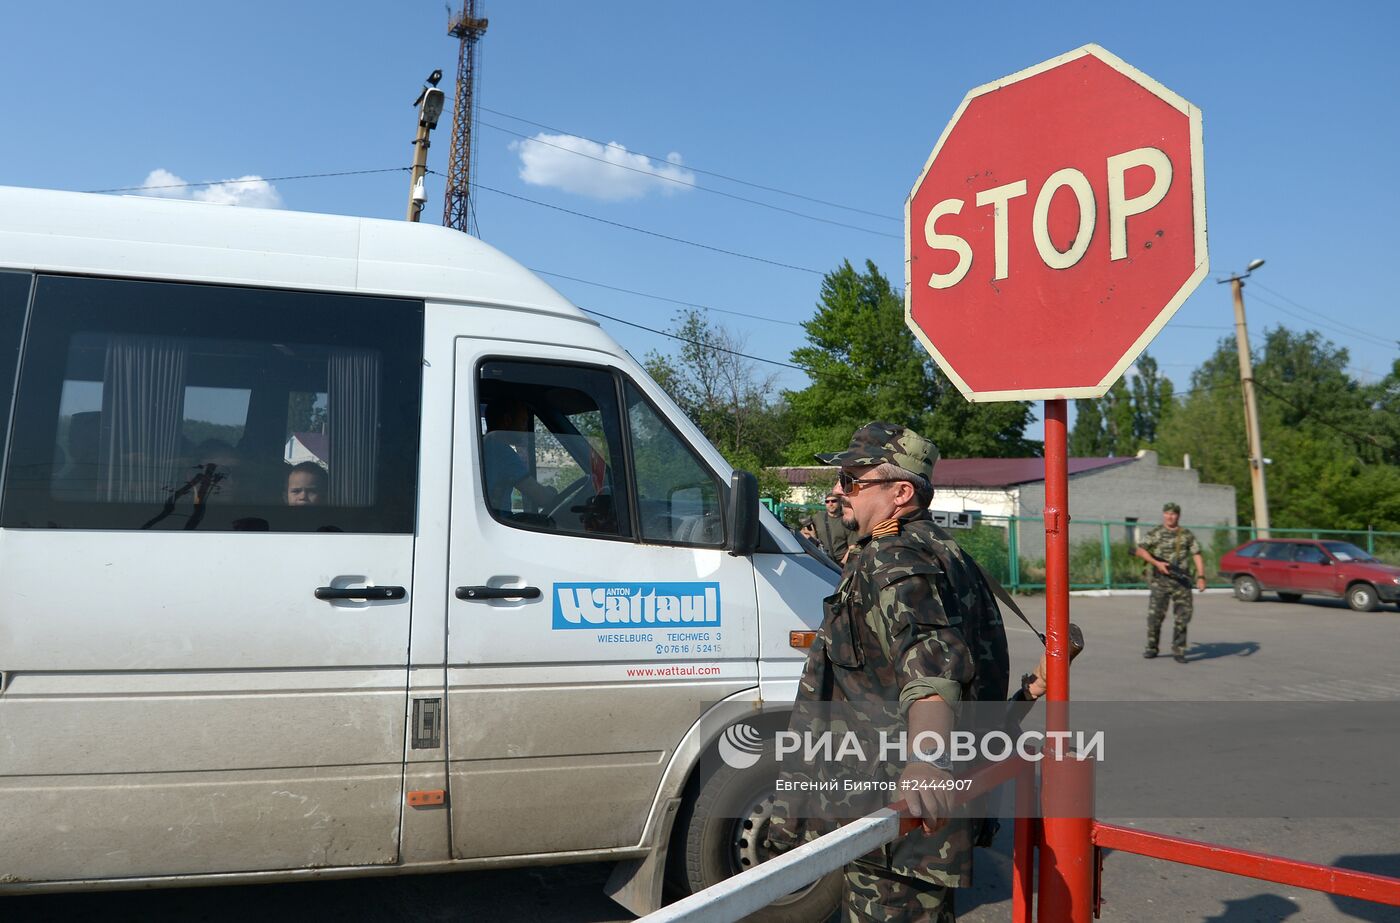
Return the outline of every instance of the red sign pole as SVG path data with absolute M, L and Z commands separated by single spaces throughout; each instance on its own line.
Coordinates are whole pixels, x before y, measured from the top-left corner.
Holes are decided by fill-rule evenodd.
M 1186 100 L 1097 45 L 1091 44 L 969 91 L 938 139 L 905 204 L 906 323 L 958 390 L 971 401 L 1045 400 L 1048 729 L 1069 730 L 1069 576 L 1066 400 L 1103 397 L 1208 273 L 1201 113 Z M 1043 823 L 1038 919 L 1047 923 L 1088 923 L 1092 909 L 1093 765 L 1065 749 L 1057 734 L 1041 763 Z
M 1092 916 L 1093 882 L 1091 831 L 1092 822 L 1087 803 L 1080 818 L 1072 808 L 1084 800 L 1081 763 L 1064 753 L 1064 745 L 1049 739 L 1046 750 L 1056 749 L 1042 763 L 1044 834 L 1039 866 L 1038 919 L 1043 923 L 1089 923 Z M 1048 708 L 1047 731 L 1068 731 L 1069 671 L 1069 529 L 1067 425 L 1067 400 L 1055 399 L 1045 401 L 1044 442 L 1045 476 L 1046 619 Z

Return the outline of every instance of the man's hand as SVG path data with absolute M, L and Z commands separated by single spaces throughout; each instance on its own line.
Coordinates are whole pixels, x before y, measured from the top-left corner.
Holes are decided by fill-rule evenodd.
M 1159 560 L 1153 560 L 1152 563 L 1158 573 L 1165 576 L 1169 574 L 1169 565 L 1167 562 Z
M 936 833 L 947 825 L 954 806 L 954 775 L 931 764 L 910 759 L 899 779 L 899 791 L 913 816 L 922 820 L 924 832 L 931 834 Z
M 1206 584 L 1206 578 L 1203 576 L 1198 576 L 1196 580 L 1198 591 L 1204 593 L 1207 587 Z

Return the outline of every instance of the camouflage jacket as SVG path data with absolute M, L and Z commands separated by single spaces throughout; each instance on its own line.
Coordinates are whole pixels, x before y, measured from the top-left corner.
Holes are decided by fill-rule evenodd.
M 852 531 L 846 528 L 840 516 L 833 517 L 825 512 L 817 512 L 812 519 L 819 542 L 831 558 L 839 564 L 849 545 L 855 537 Z
M 1191 531 L 1183 527 L 1172 530 L 1160 525 L 1150 530 L 1138 545 L 1158 559 L 1181 568 L 1189 573 L 1191 569 L 1191 556 L 1201 554 L 1201 547 Z
M 936 693 L 956 708 L 961 700 L 1006 701 L 1009 669 L 1006 636 L 997 603 L 977 567 L 958 545 L 935 538 L 929 513 L 921 511 L 881 526 L 855 542 L 836 592 L 825 600 L 823 622 L 808 656 L 800 686 L 792 730 L 823 731 L 824 712 L 803 703 L 849 703 L 860 708 L 861 719 L 877 726 L 861 730 L 902 734 L 909 703 Z M 971 844 L 974 833 L 967 820 L 954 820 L 938 834 L 927 835 L 918 829 L 867 860 L 889 866 L 894 872 L 955 887 L 971 884 Z M 795 816 L 789 804 L 779 803 L 774 812 L 775 845 L 784 846 L 783 837 L 807 840 L 834 827 L 807 808 L 807 817 Z M 829 817 L 848 819 L 850 814 L 841 812 L 840 792 L 832 792 L 817 809 L 829 809 Z M 876 766 L 876 773 L 894 781 L 904 769 L 902 762 Z

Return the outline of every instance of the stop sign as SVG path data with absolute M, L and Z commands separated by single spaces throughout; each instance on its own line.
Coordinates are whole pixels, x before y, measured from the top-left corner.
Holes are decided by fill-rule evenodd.
M 1098 45 L 1087 46 L 969 92 L 944 130 L 906 202 L 906 321 L 949 377 L 970 401 L 1101 397 L 1208 273 L 1200 110 Z

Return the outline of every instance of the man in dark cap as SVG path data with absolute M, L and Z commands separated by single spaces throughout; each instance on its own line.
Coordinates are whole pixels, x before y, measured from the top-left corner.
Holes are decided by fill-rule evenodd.
M 830 557 L 839 564 L 844 564 L 849 545 L 856 536 L 844 521 L 844 512 L 840 497 L 833 491 L 825 496 L 825 512 L 816 514 L 812 518 L 816 532 L 817 540 Z
M 842 506 L 846 525 L 856 532 L 837 591 L 825 600 L 823 622 L 807 658 L 797 703 L 827 702 L 861 706 L 882 725 L 870 731 L 910 737 L 929 731 L 948 739 L 961 702 L 1006 700 L 1009 667 L 1004 627 L 992 592 L 974 561 L 954 541 L 938 539 L 928 509 L 932 496 L 931 475 L 939 454 L 933 443 L 904 427 L 877 421 L 856 431 L 846 452 L 818 458 L 840 469 L 834 494 Z M 955 920 L 953 888 L 969 886 L 975 821 L 951 817 L 952 764 L 942 756 L 929 762 L 917 757 L 886 771 L 898 773 L 899 791 L 924 825 L 879 852 L 846 866 L 843 912 L 847 923 L 870 921 L 923 921 L 945 923 Z M 775 804 L 775 846 L 783 835 L 815 836 L 822 831 L 820 820 L 778 816 Z
M 1191 531 L 1179 526 L 1181 507 L 1173 501 L 1163 505 L 1163 524 L 1149 531 L 1133 553 L 1149 563 L 1149 600 L 1146 647 L 1143 656 L 1150 659 L 1158 655 L 1160 631 L 1169 604 L 1174 608 L 1174 627 L 1172 641 L 1172 656 L 1177 663 L 1186 663 L 1187 627 L 1194 613 L 1187 568 L 1188 556 L 1195 566 L 1197 588 L 1202 592 L 1206 589 L 1205 571 L 1200 545 Z

